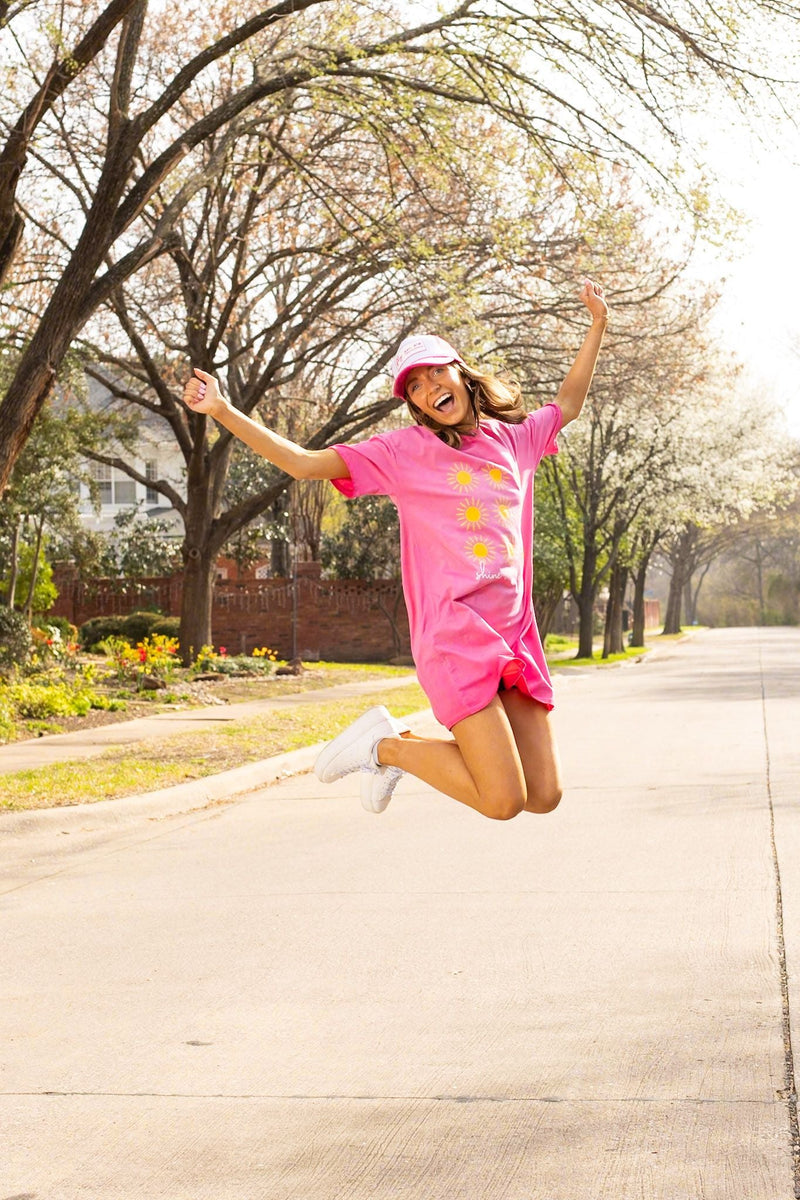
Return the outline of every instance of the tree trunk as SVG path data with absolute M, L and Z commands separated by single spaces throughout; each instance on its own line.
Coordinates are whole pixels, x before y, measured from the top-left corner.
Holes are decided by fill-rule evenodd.
M 563 588 L 552 589 L 541 595 L 534 595 L 534 612 L 539 633 L 543 646 L 547 636 L 551 629 L 556 611 L 563 596 Z
M 581 589 L 574 597 L 578 609 L 579 619 L 577 658 L 591 658 L 593 654 L 594 622 L 594 590 L 590 584 Z
M 17 584 L 19 572 L 19 544 L 21 521 L 21 517 L 17 516 L 14 524 L 10 552 L 10 573 L 7 594 L 4 602 L 9 608 L 13 609 L 15 605 Z
M 687 624 L 693 624 L 695 621 L 695 610 L 691 576 L 687 575 L 684 583 L 683 596 L 683 611 L 685 620 Z
M 676 567 L 671 577 L 665 617 L 662 635 L 681 633 L 681 619 L 683 588 L 683 583 Z
M 689 526 L 680 534 L 674 547 L 668 556 L 672 569 L 664 626 L 662 635 L 676 634 L 681 632 L 681 618 L 682 604 L 687 584 L 690 581 L 693 569 L 693 557 L 696 543 L 697 529 L 693 526 Z
M 625 591 L 627 583 L 628 571 L 615 560 L 609 582 L 609 598 L 607 603 L 602 658 L 608 658 L 610 654 L 619 654 L 624 652 L 622 617 Z
M 400 657 L 402 653 L 402 642 L 398 625 L 398 618 L 403 589 L 398 585 L 395 593 L 394 600 L 391 610 L 385 603 L 378 592 L 378 607 L 387 619 L 391 629 L 393 648 L 393 657 Z
M 596 562 L 596 554 L 593 541 L 586 541 L 584 548 L 580 589 L 573 594 L 579 613 L 579 642 L 576 658 L 591 658 L 593 654 L 594 620 L 594 606 L 598 584 L 595 578 Z
M 184 566 L 180 629 L 179 635 L 181 658 L 184 665 L 191 665 L 203 647 L 212 644 L 212 606 L 216 561 L 219 551 L 219 542 L 212 540 L 213 510 L 215 489 L 205 452 L 207 419 L 202 418 L 202 427 L 196 430 L 194 450 L 187 464 L 187 497 L 185 517 L 185 536 L 182 548 Z
M 688 590 L 689 600 L 686 611 L 688 624 L 696 624 L 698 619 L 697 617 L 699 598 L 700 592 L 704 581 L 712 564 L 710 560 L 705 566 L 701 572 L 695 586 L 692 587 L 692 577 L 690 577 Z
M 38 581 L 39 563 L 43 536 L 44 518 L 40 518 L 38 524 L 35 544 L 33 554 L 31 568 L 30 584 L 27 597 L 22 610 L 24 616 L 30 625 L 33 618 L 33 608 L 35 588 Z
M 180 648 L 182 663 L 187 666 L 193 663 L 203 646 L 212 645 L 212 611 L 216 556 L 207 556 L 192 548 L 188 554 L 183 577 L 183 588 L 180 621 Z
M 762 626 L 766 624 L 766 607 L 764 586 L 761 541 L 757 536 L 755 539 L 755 559 L 757 583 L 757 589 L 759 612 L 759 625 Z
M 122 133 L 116 145 L 108 153 L 92 206 L 75 249 L 51 295 L 43 316 L 19 364 L 0 407 L 0 496 L 4 492 L 17 458 L 24 446 L 34 422 L 52 393 L 57 373 L 71 344 L 91 314 L 87 309 L 87 299 L 96 275 L 113 240 L 113 223 L 117 206 L 129 175 L 134 145 L 129 148 Z
M 0 406 L 0 496 L 4 491 L 10 477 L 12 469 L 28 438 L 35 419 L 50 397 L 55 381 L 55 370 L 45 356 L 37 362 L 30 358 L 29 348 Z
M 290 544 L 288 539 L 285 535 L 286 524 L 290 503 L 290 498 L 288 490 L 276 498 L 271 508 L 274 528 L 270 536 L 270 568 L 273 576 L 281 578 L 288 578 L 291 573 L 290 550 Z
M 633 576 L 634 584 L 632 639 L 632 646 L 645 646 L 645 598 L 646 578 L 651 554 L 649 553 L 641 560 Z

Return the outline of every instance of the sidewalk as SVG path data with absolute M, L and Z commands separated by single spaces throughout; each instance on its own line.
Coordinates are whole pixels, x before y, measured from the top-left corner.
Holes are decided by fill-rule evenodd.
M 383 816 L 362 813 L 353 777 L 324 788 L 308 773 L 218 806 L 155 820 L 145 813 L 95 834 L 62 833 L 50 814 L 4 846 L 0 879 L 4 916 L 0 1197 L 73 1200 L 793 1200 L 799 1183 L 792 1046 L 800 1046 L 800 804 L 800 630 L 736 630 L 704 632 L 628 669 L 558 675 L 556 719 L 567 787 L 561 807 L 549 816 L 491 823 L 407 777 Z M 83 806 L 83 820 L 122 804 Z
M 202 707 L 161 713 L 80 731 L 45 736 L 0 746 L 0 775 L 59 762 L 98 756 L 113 747 L 120 747 L 179 732 L 194 731 L 205 725 L 233 722 L 262 713 L 300 705 L 334 700 L 355 698 L 378 691 L 404 687 L 417 682 L 415 675 L 344 684 L 291 694 L 271 699 Z

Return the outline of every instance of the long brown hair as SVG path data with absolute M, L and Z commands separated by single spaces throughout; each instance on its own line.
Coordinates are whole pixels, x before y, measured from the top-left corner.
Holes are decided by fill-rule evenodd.
M 522 405 L 520 384 L 511 376 L 491 374 L 461 363 L 455 364 L 464 379 L 470 398 L 473 421 L 451 426 L 445 426 L 415 407 L 411 401 L 407 399 L 407 406 L 415 422 L 430 429 L 449 446 L 459 449 L 463 437 L 475 432 L 480 423 L 481 414 L 508 423 L 517 424 L 525 420 L 527 414 Z

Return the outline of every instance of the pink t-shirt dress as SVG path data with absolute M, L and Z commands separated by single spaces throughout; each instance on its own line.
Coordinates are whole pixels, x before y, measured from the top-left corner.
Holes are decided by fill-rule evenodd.
M 335 446 L 347 466 L 351 478 L 332 481 L 346 498 L 369 494 L 388 495 L 396 505 L 400 521 L 402 577 L 417 675 L 438 720 L 449 728 L 488 705 L 501 686 L 514 687 L 552 709 L 553 691 L 533 611 L 533 483 L 535 470 L 544 455 L 557 452 L 556 437 L 562 425 L 561 409 L 551 402 L 515 425 L 484 418 L 476 434 L 464 437 L 458 450 L 445 445 L 432 430 L 418 425 L 378 435 L 358 444 Z

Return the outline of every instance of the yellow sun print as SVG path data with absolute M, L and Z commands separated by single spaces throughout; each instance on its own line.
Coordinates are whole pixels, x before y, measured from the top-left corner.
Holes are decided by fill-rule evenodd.
M 501 542 L 503 553 L 505 560 L 508 564 L 512 564 L 515 560 L 517 556 L 516 546 L 514 541 L 508 535 L 501 535 Z
M 500 467 L 489 465 L 486 469 L 489 480 L 492 486 L 498 488 L 502 486 L 504 482 L 504 472 Z
M 463 492 L 472 487 L 474 479 L 474 472 L 467 463 L 461 462 L 452 465 L 448 470 L 447 481 L 449 485 L 459 492 Z
M 467 555 L 474 561 L 480 563 L 488 563 L 494 558 L 494 549 L 491 542 L 487 539 L 483 538 L 478 534 L 469 538 L 465 547 Z
M 504 523 L 508 523 L 510 520 L 510 506 L 508 501 L 504 500 L 500 500 L 496 502 L 495 511 L 498 520 Z
M 470 498 L 461 501 L 458 506 L 457 513 L 459 523 L 463 528 L 474 529 L 478 528 L 483 524 L 484 518 L 483 507 L 478 499 Z

